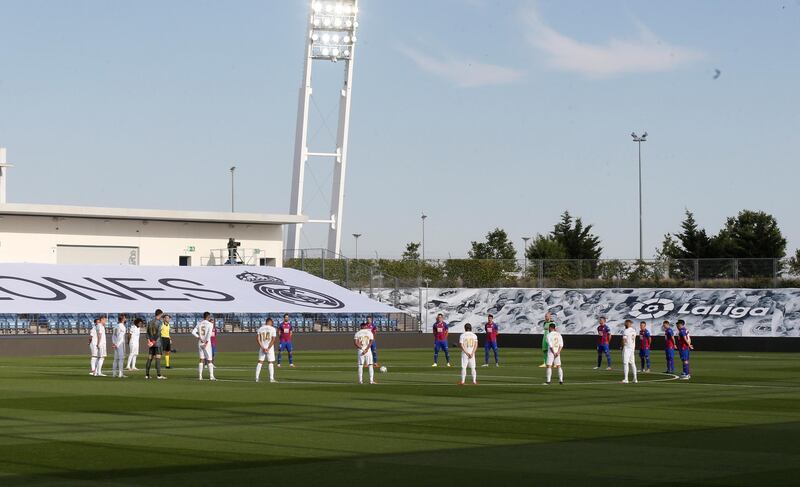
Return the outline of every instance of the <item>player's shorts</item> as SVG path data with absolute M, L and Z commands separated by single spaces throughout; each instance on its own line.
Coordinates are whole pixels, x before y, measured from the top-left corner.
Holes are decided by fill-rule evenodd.
M 121 358 L 125 356 L 125 347 L 124 345 L 114 349 L 114 354 L 115 358 Z
M 680 359 L 683 361 L 689 361 L 690 351 L 689 349 L 682 349 L 680 350 L 679 351 Z
M 650 353 L 650 349 L 640 349 L 639 352 L 639 356 L 642 357 L 649 357 Z
M 275 362 L 275 354 L 274 347 L 270 347 L 266 353 L 263 349 L 259 349 L 259 362 L 264 362 L 265 360 L 268 362 Z M 213 349 L 212 352 L 213 354 Z
M 363 350 L 357 350 L 358 365 L 361 366 L 369 365 L 373 365 L 373 358 L 371 353 L 367 353 L 362 355 Z
M 279 351 L 286 351 L 290 353 L 293 351 L 293 347 L 292 342 L 280 342 L 279 347 Z
M 139 353 L 139 347 L 138 342 L 137 344 L 131 345 L 130 344 L 129 351 L 129 355 L 138 355 Z
M 92 357 L 96 357 L 97 355 L 97 347 L 95 344 L 89 343 L 89 352 Z
M 107 349 L 105 345 L 100 345 L 102 346 L 98 347 L 97 355 L 95 356 L 102 357 L 106 357 L 107 355 Z
M 468 367 L 473 368 L 477 367 L 476 366 L 476 362 L 474 353 L 472 358 L 469 358 L 467 354 L 462 351 L 461 356 L 461 362 L 462 368 Z
M 668 348 L 665 349 L 665 354 L 667 358 L 673 358 L 674 354 L 674 349 Z
M 152 356 L 162 355 L 162 351 L 160 345 L 153 345 L 155 346 L 150 346 L 148 349 L 148 354 Z
M 497 342 L 495 341 L 489 341 L 487 340 L 485 344 L 485 349 L 497 350 L 498 349 Z
M 170 352 L 171 350 L 171 340 L 170 338 L 163 337 L 161 338 L 161 342 L 162 350 L 165 352 Z
M 209 342 L 204 345 L 198 344 L 198 352 L 200 360 L 213 360 L 213 357 L 211 347 Z
M 556 357 L 553 352 L 549 350 L 548 350 L 546 362 L 547 367 L 548 366 L 556 366 L 560 367 L 561 365 L 561 358 L 560 354 Z
M 609 351 L 609 345 L 607 344 L 599 344 L 601 345 L 597 345 L 597 351 L 600 352 L 608 353 Z
M 434 346 L 435 351 L 442 350 L 448 350 L 448 344 L 446 340 L 436 340 Z
M 630 348 L 632 349 L 624 348 L 623 349 L 623 364 L 626 363 L 635 364 L 634 354 L 635 350 L 636 349 Z

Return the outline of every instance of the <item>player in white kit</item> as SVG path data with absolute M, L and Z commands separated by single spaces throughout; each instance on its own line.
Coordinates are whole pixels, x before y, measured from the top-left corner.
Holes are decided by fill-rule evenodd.
M 141 331 L 141 325 L 145 322 L 140 318 L 136 318 L 129 330 L 128 357 L 126 366 L 126 370 L 131 371 L 139 370 L 136 366 L 136 362 L 139 351 L 139 346 Z
M 552 377 L 552 369 L 555 368 L 558 370 L 559 384 L 563 385 L 564 381 L 564 376 L 563 369 L 561 365 L 561 353 L 564 347 L 563 337 L 556 330 L 556 324 L 551 322 L 548 327 L 547 340 L 547 346 L 548 346 L 546 362 L 546 380 L 545 385 L 550 385 Z
M 259 356 L 255 374 L 255 381 L 259 382 L 260 375 L 265 359 L 268 363 L 269 379 L 271 383 L 277 382 L 274 378 L 274 370 L 275 354 L 274 347 L 277 331 L 273 325 L 273 319 L 267 318 L 265 324 L 260 327 L 257 331 L 257 342 L 259 346 Z
M 100 319 L 95 319 L 89 333 L 89 341 L 90 363 L 90 375 L 94 376 L 98 359 L 97 350 L 97 325 Z
M 472 327 L 470 323 L 464 324 L 464 333 L 462 333 L 459 339 L 459 344 L 462 351 L 461 356 L 461 379 L 458 385 L 464 385 L 466 378 L 467 367 L 469 366 L 471 370 L 473 384 L 477 385 L 477 378 L 475 354 L 478 346 L 478 338 L 476 334 L 472 332 Z
M 105 316 L 98 319 L 97 323 L 94 327 L 96 336 L 96 354 L 97 360 L 93 376 L 107 376 L 101 372 L 104 360 L 107 355 L 106 332 L 106 327 L 107 319 Z
M 373 357 L 371 351 L 371 347 L 374 340 L 374 336 L 366 323 L 361 323 L 361 329 L 354 335 L 354 344 L 357 350 L 358 366 L 358 380 L 359 384 L 363 384 L 363 369 L 366 367 L 369 371 L 370 384 L 376 384 L 374 378 Z
M 626 320 L 624 324 L 625 328 L 622 335 L 623 341 L 623 356 L 624 378 L 621 382 L 625 384 L 629 383 L 629 369 L 632 369 L 633 375 L 633 383 L 638 383 L 635 355 L 635 343 L 638 332 L 633 328 L 631 320 Z
M 198 340 L 199 363 L 198 368 L 199 380 L 203 380 L 203 370 L 204 364 L 208 366 L 210 379 L 215 382 L 213 358 L 211 343 L 212 330 L 214 325 L 210 320 L 212 314 L 208 312 L 204 312 L 203 319 L 193 328 L 191 332 Z
M 112 347 L 114 351 L 114 358 L 112 366 L 112 377 L 116 377 L 123 378 L 123 363 L 125 358 L 126 344 L 126 337 L 127 331 L 125 323 L 127 318 L 123 313 L 118 316 L 118 323 L 114 326 L 112 334 Z

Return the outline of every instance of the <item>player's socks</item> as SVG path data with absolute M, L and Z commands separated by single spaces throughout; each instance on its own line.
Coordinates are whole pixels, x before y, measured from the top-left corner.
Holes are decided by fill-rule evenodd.
M 369 373 L 370 383 L 374 383 L 374 369 L 373 367 L 369 367 Z
M 465 381 L 466 377 L 466 373 L 467 369 L 466 367 L 462 367 L 461 372 L 461 383 L 463 383 Z
M 214 371 L 215 366 L 214 366 L 213 362 L 209 362 L 208 367 L 209 368 L 210 380 L 214 381 L 216 380 L 215 376 Z
M 155 361 L 156 366 L 157 376 L 161 377 L 161 360 L 158 358 L 156 358 Z
M 551 380 L 552 376 L 552 368 L 548 367 L 546 370 L 546 381 L 548 384 Z
M 564 379 L 564 373 L 562 368 L 560 366 L 558 369 L 559 382 L 562 383 L 563 383 Z
M 165 366 L 168 368 L 170 368 L 170 355 L 165 355 Z
M 150 372 L 151 368 L 152 360 L 151 358 L 148 358 L 146 362 L 146 376 L 150 377 Z
M 634 383 L 638 382 L 637 373 L 637 369 L 635 366 L 635 364 L 632 364 L 632 369 L 633 379 Z
M 292 366 L 293 366 L 293 353 L 291 352 L 289 352 L 289 365 Z
M 103 356 L 97 359 L 97 363 L 95 371 L 96 375 L 100 376 L 104 375 L 102 373 L 102 368 L 104 360 Z
M 358 368 L 358 378 L 359 384 L 363 383 L 363 367 L 359 365 Z
M 268 369 L 270 381 L 274 381 L 274 367 L 273 363 L 269 363 L 268 365 Z
M 473 366 L 471 369 L 473 384 L 477 384 L 477 372 L 475 367 Z
M 91 359 L 90 364 L 91 362 L 91 371 L 93 374 L 96 369 L 97 357 L 92 356 Z
M 257 365 L 255 375 L 255 380 L 258 381 L 259 379 L 263 364 L 260 361 Z
M 599 351 L 598 353 L 597 360 L 597 368 L 601 368 L 600 367 L 602 363 L 602 355 Z
M 202 362 L 198 364 L 198 375 L 201 380 L 203 377 L 203 369 L 204 365 Z
M 624 364 L 624 382 L 626 383 L 628 382 L 629 370 L 629 364 L 630 363 L 626 362 Z

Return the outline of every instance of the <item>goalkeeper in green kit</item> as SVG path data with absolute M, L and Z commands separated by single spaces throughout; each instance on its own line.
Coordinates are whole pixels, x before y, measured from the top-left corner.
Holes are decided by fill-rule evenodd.
M 549 347 L 547 338 L 548 338 L 550 324 L 555 325 L 555 323 L 552 318 L 552 314 L 548 311 L 545 315 L 543 327 L 542 349 L 543 355 L 543 361 L 539 368 L 545 368 L 547 359 L 548 351 L 548 347 Z

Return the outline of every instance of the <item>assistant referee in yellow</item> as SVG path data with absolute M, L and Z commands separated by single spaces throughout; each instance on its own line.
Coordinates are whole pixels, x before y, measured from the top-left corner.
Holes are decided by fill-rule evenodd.
M 170 331 L 170 323 L 171 319 L 170 315 L 165 314 L 162 318 L 162 325 L 160 331 L 160 336 L 162 351 L 164 355 L 165 361 L 165 366 L 168 370 L 171 368 L 170 363 L 171 346 Z

